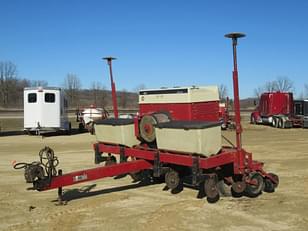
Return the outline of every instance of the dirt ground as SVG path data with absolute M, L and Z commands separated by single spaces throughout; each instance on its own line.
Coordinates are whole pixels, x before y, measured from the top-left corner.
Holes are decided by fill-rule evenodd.
M 243 136 L 243 142 L 245 149 L 252 152 L 254 159 L 265 161 L 265 170 L 278 174 L 280 178 L 280 184 L 275 193 L 264 193 L 257 198 L 252 199 L 245 197 L 240 198 L 224 197 L 217 203 L 209 205 L 205 199 L 196 199 L 197 191 L 186 187 L 183 192 L 173 195 L 168 191 L 162 191 L 164 184 L 141 186 L 135 183 L 128 177 L 116 180 L 109 178 L 65 188 L 64 195 L 68 202 L 66 206 L 56 206 L 54 201 L 57 197 L 57 190 L 43 192 L 29 191 L 23 177 L 23 171 L 13 170 L 11 163 L 15 160 L 30 162 L 38 159 L 38 151 L 46 145 L 53 148 L 60 161 L 60 167 L 64 172 L 94 167 L 94 156 L 91 144 L 95 142 L 95 137 L 87 133 L 69 136 L 54 136 L 44 138 L 24 135 L 0 137 L 0 230 L 118 230 L 235 230 L 239 231 L 244 230 L 308 230 L 308 137 L 308 130 L 298 129 L 281 130 L 263 126 L 253 126 L 246 124 Z M 224 135 L 234 140 L 234 132 L 225 130 Z

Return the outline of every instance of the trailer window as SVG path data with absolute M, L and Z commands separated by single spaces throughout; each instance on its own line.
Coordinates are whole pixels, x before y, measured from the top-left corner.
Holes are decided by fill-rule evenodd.
M 303 115 L 303 105 L 300 103 L 295 103 L 295 115 Z
M 37 94 L 35 93 L 29 93 L 28 96 L 28 103 L 36 103 L 37 101 Z
M 45 93 L 45 102 L 50 103 L 54 103 L 55 101 L 55 94 L 53 93 Z

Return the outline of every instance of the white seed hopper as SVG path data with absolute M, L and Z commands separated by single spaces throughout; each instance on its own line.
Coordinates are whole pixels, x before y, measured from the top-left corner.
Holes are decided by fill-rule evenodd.
M 100 121 L 96 121 L 94 126 L 95 130 L 95 133 L 97 141 L 111 143 L 124 145 L 130 147 L 134 145 L 137 145 L 139 142 L 135 136 L 134 126 L 134 122 L 133 119 L 120 119 L 111 118 L 109 119 L 105 119 Z
M 216 154 L 220 151 L 221 147 L 221 124 L 216 122 L 186 121 L 172 121 L 165 123 L 161 123 L 155 126 L 156 140 L 158 149 L 174 151 L 194 153 L 202 155 L 206 155 Z

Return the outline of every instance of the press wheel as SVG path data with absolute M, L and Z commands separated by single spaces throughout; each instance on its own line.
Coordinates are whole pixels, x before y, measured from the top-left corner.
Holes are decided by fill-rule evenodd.
M 264 181 L 264 191 L 270 193 L 274 192 L 276 187 L 277 187 L 279 183 L 279 179 L 277 175 L 272 173 L 269 173 L 269 175 L 277 182 L 273 182 L 271 179 L 267 178 Z
M 165 174 L 165 180 L 166 184 L 169 189 L 173 190 L 179 187 L 181 182 L 180 177 L 178 172 L 174 170 L 171 170 Z
M 207 197 L 207 201 L 210 203 L 214 203 L 217 202 L 220 198 L 219 190 L 218 190 L 216 181 L 214 180 L 216 179 L 209 178 L 211 179 L 207 179 L 204 184 L 205 193 Z
M 252 182 L 251 183 L 246 185 L 245 192 L 249 197 L 256 197 L 261 194 L 263 187 L 264 181 L 262 176 L 257 172 L 253 172 L 249 174 L 248 180 Z

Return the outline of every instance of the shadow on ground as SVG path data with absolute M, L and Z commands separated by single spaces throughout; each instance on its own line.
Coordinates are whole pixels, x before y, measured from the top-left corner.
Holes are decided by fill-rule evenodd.
M 93 190 L 96 186 L 96 184 L 87 185 L 81 188 L 77 188 L 66 190 L 63 192 L 62 196 L 62 200 L 68 202 L 73 200 L 77 200 L 82 198 L 89 197 L 106 194 L 117 192 L 125 191 L 127 190 L 134 189 L 148 186 L 153 184 L 151 183 L 140 182 L 132 184 L 110 188 L 94 191 L 90 191 Z M 52 202 L 57 202 L 57 200 L 53 200 Z
M 46 137 L 61 136 L 66 136 L 77 135 L 83 133 L 87 133 L 87 131 L 79 131 L 79 129 L 72 129 L 70 134 L 68 134 L 64 132 L 58 131 L 60 132 L 41 132 L 40 135 L 38 135 L 34 132 L 30 134 L 28 134 L 24 131 L 20 130 L 21 131 L 0 131 L 0 137 L 9 136 L 23 135 L 36 136 L 42 136 L 42 138 Z
M 24 135 L 24 131 L 0 131 L 0 137 L 3 136 L 13 136 L 20 135 Z

